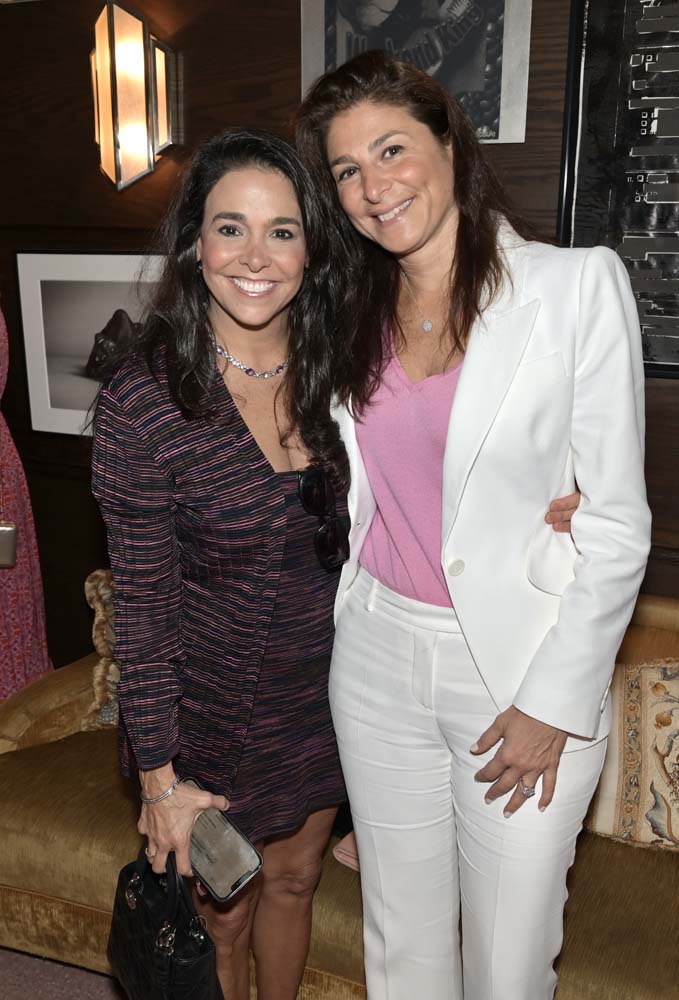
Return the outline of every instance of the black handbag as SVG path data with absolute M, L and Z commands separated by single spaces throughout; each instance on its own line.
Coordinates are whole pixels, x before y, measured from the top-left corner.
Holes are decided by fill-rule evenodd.
M 189 889 L 177 871 L 174 854 L 168 855 L 166 875 L 155 875 L 142 851 L 138 858 L 124 867 L 119 874 L 108 946 L 108 957 L 115 974 L 130 1000 L 225 1000 L 217 976 L 215 947 L 206 930 L 204 919 L 196 913 Z

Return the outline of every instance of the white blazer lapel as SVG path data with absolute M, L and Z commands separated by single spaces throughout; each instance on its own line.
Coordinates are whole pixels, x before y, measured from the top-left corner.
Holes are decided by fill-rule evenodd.
M 375 501 L 358 444 L 354 419 L 346 407 L 334 404 L 331 408 L 331 415 L 337 420 L 350 463 L 351 481 L 348 497 L 348 510 L 351 522 L 349 539 L 350 545 L 350 557 L 342 569 L 335 602 L 335 622 L 346 593 L 358 571 L 358 557 L 376 509 Z
M 451 412 L 444 459 L 443 480 L 442 538 L 444 547 L 454 524 L 460 500 L 473 464 L 501 406 L 529 340 L 541 304 L 537 299 L 508 312 L 498 314 L 491 308 L 475 326 L 470 337 Z
M 353 552 L 358 551 L 375 511 L 375 502 L 358 444 L 355 423 L 347 407 L 338 404 L 331 406 L 331 415 L 338 422 L 340 433 L 348 455 L 351 474 L 351 481 L 348 497 L 348 508 L 351 524 L 350 542 Z

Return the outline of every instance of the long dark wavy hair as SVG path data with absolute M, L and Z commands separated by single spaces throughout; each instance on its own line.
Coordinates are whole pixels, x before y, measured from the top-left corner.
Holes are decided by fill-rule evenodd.
M 483 154 L 473 127 L 461 106 L 438 82 L 410 64 L 392 58 L 382 50 L 364 52 L 318 80 L 309 91 L 294 118 L 297 148 L 325 199 L 332 206 L 344 245 L 352 262 L 335 383 L 340 401 L 351 404 L 359 415 L 377 387 L 386 359 L 385 329 L 399 337 L 397 308 L 402 271 L 396 258 L 356 231 L 342 211 L 336 185 L 328 166 L 326 151 L 327 132 L 335 116 L 365 102 L 398 106 L 407 110 L 416 120 L 427 126 L 442 146 L 452 146 L 455 194 L 459 215 L 456 247 L 451 269 L 449 330 L 451 352 L 464 351 L 473 323 L 497 291 L 505 271 L 497 239 L 500 220 L 504 215 L 521 235 L 531 236 L 529 228 L 514 212 L 503 189 Z
M 338 341 L 337 330 L 338 301 L 344 297 L 344 268 L 340 260 L 342 243 L 327 207 L 291 144 L 279 136 L 260 130 L 228 130 L 204 142 L 195 153 L 155 238 L 152 251 L 165 257 L 161 275 L 131 348 L 128 342 L 125 353 L 143 354 L 151 371 L 156 373 L 163 355 L 171 397 L 187 419 L 217 419 L 213 401 L 215 380 L 220 377 L 215 364 L 214 336 L 208 317 L 210 296 L 198 268 L 196 245 L 201 230 L 206 200 L 213 187 L 228 172 L 253 166 L 285 176 L 293 186 L 300 207 L 308 257 L 303 282 L 289 309 L 289 364 L 280 388 L 294 430 L 298 432 L 315 465 L 325 465 L 339 488 L 348 486 L 348 460 L 336 426 L 329 413 L 335 364 L 333 354 Z M 99 373 L 104 376 L 113 372 L 122 359 L 113 355 Z

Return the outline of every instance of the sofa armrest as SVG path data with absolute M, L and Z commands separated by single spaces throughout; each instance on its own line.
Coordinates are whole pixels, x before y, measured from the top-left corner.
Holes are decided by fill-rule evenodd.
M 67 666 L 47 673 L 0 704 L 0 754 L 13 750 L 54 741 L 81 731 L 82 722 L 93 702 L 92 678 L 94 666 L 99 658 L 95 652 Z

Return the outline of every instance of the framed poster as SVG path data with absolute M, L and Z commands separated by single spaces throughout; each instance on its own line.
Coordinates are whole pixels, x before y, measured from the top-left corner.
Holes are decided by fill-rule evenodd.
M 87 375 L 86 367 L 95 345 L 95 335 L 105 327 L 117 309 L 124 309 L 134 322 L 140 318 L 162 258 L 122 254 L 60 254 L 18 253 L 17 259 L 32 426 L 34 430 L 73 434 L 89 433 L 87 425 L 90 410 L 100 383 Z
M 679 2 L 624 0 L 611 9 L 610 0 L 575 0 L 573 14 L 582 29 L 574 54 L 578 72 L 572 73 L 570 103 L 576 122 L 570 130 L 565 156 L 563 189 L 567 192 L 561 207 L 560 236 L 574 246 L 607 245 L 617 251 L 628 269 L 639 312 L 646 375 L 679 378 Z
M 414 64 L 436 78 L 459 99 L 476 126 L 478 137 L 485 142 L 523 142 L 525 138 L 532 0 L 302 0 L 302 93 L 323 73 L 336 68 L 355 55 L 370 49 L 384 49 Z

